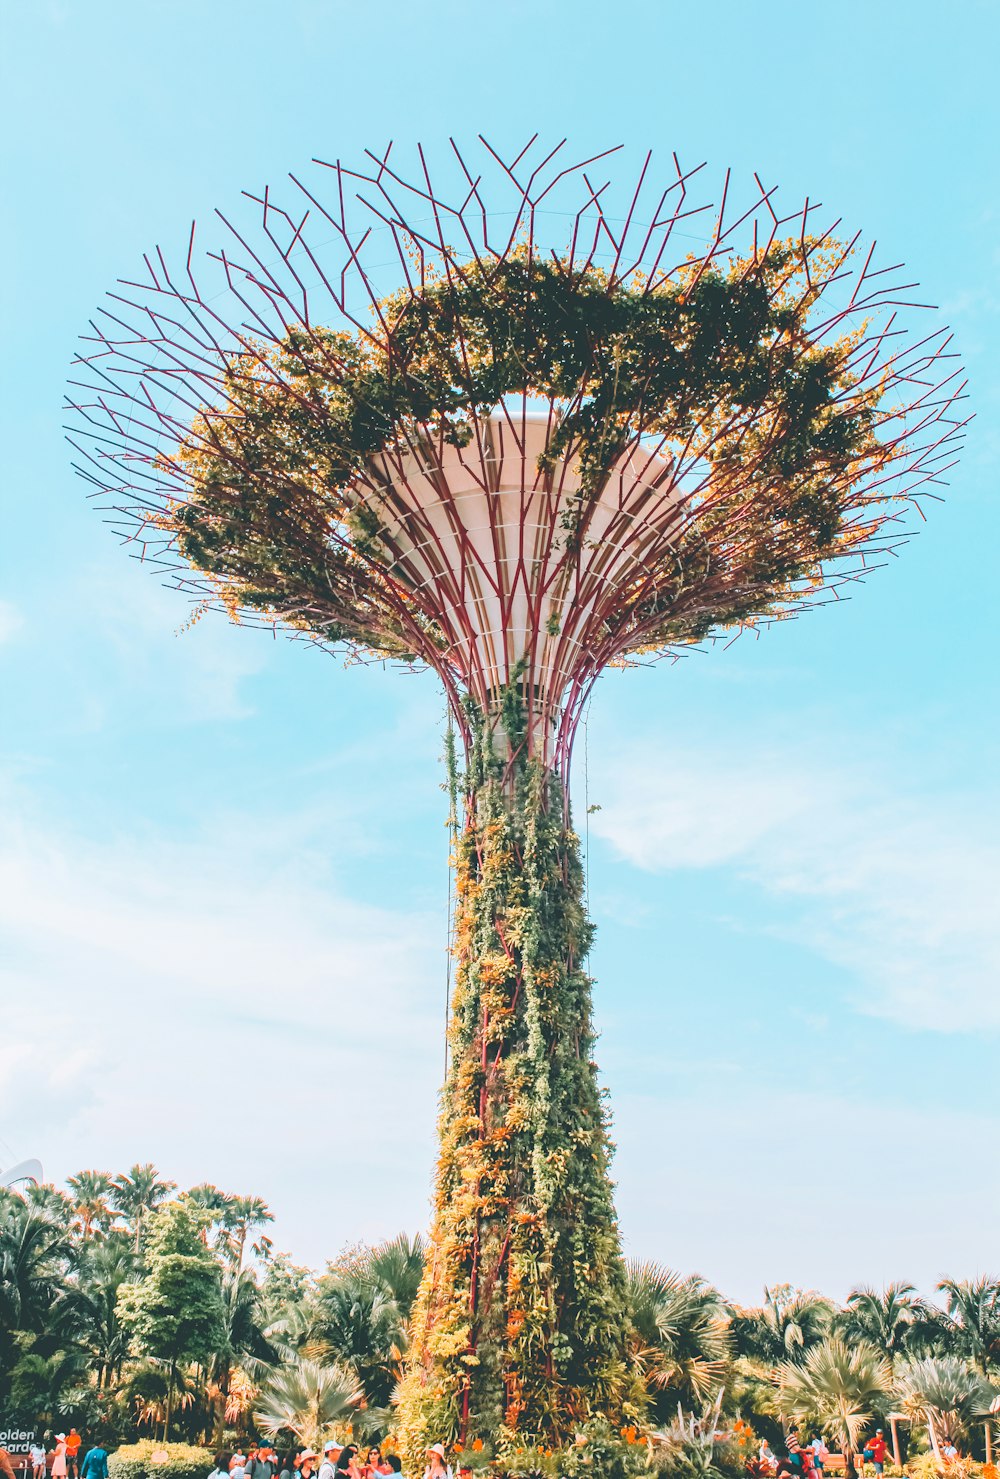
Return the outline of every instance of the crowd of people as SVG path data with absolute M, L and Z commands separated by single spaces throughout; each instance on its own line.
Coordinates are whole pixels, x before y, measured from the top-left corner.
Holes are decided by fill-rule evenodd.
M 31 1443 L 28 1456 L 32 1479 L 46 1479 L 50 1475 L 55 1479 L 108 1479 L 108 1452 L 98 1443 L 87 1448 L 82 1463 L 80 1457 L 84 1439 L 74 1426 L 68 1433 L 56 1433 L 51 1454 L 46 1448 L 44 1443 L 37 1440 Z M 17 1479 L 12 1455 L 0 1446 L 0 1479 Z M 22 1468 L 22 1475 L 28 1471 Z
M 758 1454 L 758 1465 L 761 1473 L 772 1476 L 776 1479 L 823 1479 L 830 1452 L 823 1437 L 819 1434 L 803 1444 L 797 1432 L 789 1431 L 785 1437 L 786 1457 L 776 1456 L 766 1439 L 761 1442 Z M 884 1475 L 887 1452 L 887 1445 L 883 1431 L 880 1427 L 865 1442 L 861 1456 L 864 1463 L 873 1465 L 877 1476 Z M 953 1447 L 949 1456 L 953 1456 L 956 1451 Z
M 383 1454 L 378 1446 L 369 1447 L 362 1458 L 358 1445 L 331 1440 L 323 1445 L 322 1454 L 306 1446 L 280 1453 L 267 1443 L 248 1445 L 246 1453 L 222 1451 L 215 1455 L 215 1466 L 207 1479 L 381 1479 L 402 1474 L 399 1457 L 392 1453 Z M 428 1449 L 423 1479 L 454 1479 L 443 1444 L 438 1443 Z

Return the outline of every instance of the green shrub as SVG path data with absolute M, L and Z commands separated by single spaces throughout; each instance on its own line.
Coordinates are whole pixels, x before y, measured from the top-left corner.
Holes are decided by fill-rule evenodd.
M 182 1443 L 161 1443 L 147 1438 L 118 1448 L 109 1458 L 109 1479 L 136 1479 L 141 1474 L 147 1474 L 152 1479 L 192 1479 L 206 1479 L 214 1465 L 214 1455 L 211 1450 Z M 166 1461 L 154 1463 L 151 1458 L 154 1453 L 167 1455 Z

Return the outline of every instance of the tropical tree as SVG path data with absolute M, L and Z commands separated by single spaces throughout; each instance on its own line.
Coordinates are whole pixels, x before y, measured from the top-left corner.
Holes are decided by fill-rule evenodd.
M 657 1418 L 666 1421 L 668 1405 L 675 1405 L 679 1397 L 687 1408 L 699 1408 L 723 1382 L 731 1349 L 728 1314 L 718 1290 L 696 1275 L 684 1277 L 659 1264 L 629 1261 L 626 1266 L 627 1296 L 631 1322 L 630 1353 L 652 1395 Z
M 109 1173 L 92 1170 L 85 1170 L 66 1179 L 73 1201 L 73 1210 L 85 1243 L 96 1228 L 106 1230 L 113 1221 L 116 1214 L 112 1201 L 114 1180 Z
M 847 1297 L 845 1310 L 836 1320 L 837 1329 L 847 1341 L 865 1341 L 879 1350 L 893 1362 L 905 1352 L 912 1352 L 914 1345 L 926 1331 L 932 1315 L 931 1307 L 916 1294 L 915 1285 L 903 1282 L 889 1283 L 880 1291 L 864 1285 L 853 1289 Z
M 269 1376 L 262 1389 L 254 1413 L 255 1420 L 264 1433 L 276 1437 L 283 1430 L 291 1430 L 301 1442 L 312 1448 L 320 1448 L 324 1434 L 335 1425 L 352 1417 L 364 1396 L 354 1373 L 338 1365 L 322 1365 L 301 1357 Z
M 358 1271 L 361 1277 L 371 1280 L 393 1301 L 402 1320 L 408 1320 L 417 1295 L 424 1270 L 425 1256 L 424 1241 L 419 1233 L 412 1238 L 401 1232 L 396 1238 L 382 1242 L 367 1250 L 362 1260 Z
M 54 1425 L 58 1412 L 65 1413 L 71 1405 L 66 1398 L 67 1391 L 86 1386 L 87 1364 L 85 1354 L 72 1348 L 47 1355 L 32 1351 L 21 1356 L 11 1375 L 9 1403 L 11 1410 L 28 1423 Z
M 13 1193 L 0 1202 L 0 1396 L 6 1391 L 10 1373 L 17 1361 L 21 1348 L 15 1338 L 18 1332 L 38 1334 L 56 1327 L 55 1315 L 66 1291 L 65 1269 L 71 1245 L 66 1230 Z
M 894 1386 L 897 1401 L 910 1418 L 926 1424 L 931 1447 L 937 1460 L 941 1462 L 941 1441 L 945 1436 L 958 1437 L 966 1436 L 974 1422 L 988 1417 L 996 1392 L 979 1372 L 958 1356 L 928 1357 L 903 1364 L 896 1371 Z
M 118 1239 L 89 1244 L 78 1260 L 76 1277 L 70 1296 L 79 1342 L 89 1356 L 98 1391 L 119 1376 L 129 1351 L 129 1336 L 120 1319 L 118 1303 L 119 1290 L 127 1281 L 136 1277 L 135 1265 L 130 1249 L 122 1246 Z
M 764 1291 L 763 1306 L 752 1309 L 732 1308 L 732 1333 L 737 1353 L 770 1366 L 783 1362 L 802 1360 L 810 1349 L 823 1341 L 830 1332 L 836 1310 L 832 1302 L 814 1291 L 802 1291 L 784 1283 Z
M 808 1350 L 801 1362 L 785 1362 L 778 1372 L 778 1401 L 783 1416 L 794 1421 L 814 1425 L 827 1434 L 841 1447 L 845 1460 L 845 1473 L 852 1476 L 859 1436 L 875 1414 L 884 1407 L 892 1378 L 891 1367 L 883 1354 L 864 1341 L 849 1345 L 835 1336 Z
M 325 1359 L 350 1369 L 356 1374 L 367 1404 L 372 1407 L 386 1408 L 401 1376 L 402 1358 L 406 1343 L 404 1326 L 398 1305 L 378 1284 L 360 1272 L 326 1276 L 318 1281 L 318 1293 L 312 1325 L 311 1339 L 319 1343 Z
M 174 1182 L 161 1179 L 156 1167 L 152 1163 L 134 1164 L 128 1173 L 114 1177 L 110 1196 L 112 1204 L 125 1221 L 133 1236 L 135 1254 L 139 1253 L 144 1220 L 152 1212 L 177 1188 Z
M 221 1443 L 229 1406 L 234 1374 L 238 1361 L 250 1362 L 255 1365 L 276 1362 L 279 1354 L 274 1343 L 268 1340 L 264 1332 L 265 1315 L 261 1292 L 251 1271 L 246 1269 L 227 1269 L 223 1274 L 221 1287 L 224 1342 L 216 1353 L 211 1365 L 212 1396 L 216 1411 L 215 1443 Z
M 1000 1283 L 992 1277 L 981 1277 L 973 1281 L 941 1280 L 937 1287 L 946 1297 L 948 1343 L 952 1353 L 965 1357 L 985 1376 L 1000 1363 Z
M 203 1223 L 196 1209 L 180 1200 L 163 1207 L 148 1220 L 148 1271 L 138 1282 L 123 1284 L 118 1295 L 119 1317 L 132 1334 L 141 1353 L 166 1365 L 168 1377 L 164 1419 L 164 1440 L 169 1434 L 173 1398 L 179 1366 L 192 1362 L 207 1364 L 226 1342 L 219 1267 L 200 1239 Z
M 235 1269 L 242 1268 L 246 1244 L 251 1232 L 273 1221 L 273 1215 L 263 1199 L 256 1196 L 233 1196 L 228 1198 L 222 1213 L 223 1247 Z

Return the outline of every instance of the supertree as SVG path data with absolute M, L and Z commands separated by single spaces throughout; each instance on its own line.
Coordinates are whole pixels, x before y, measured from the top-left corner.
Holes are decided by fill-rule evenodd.
M 276 626 L 353 657 L 429 666 L 443 683 L 458 740 L 448 751 L 455 826 L 455 983 L 432 1229 L 401 1396 L 402 1439 L 412 1455 L 437 1438 L 479 1439 L 501 1456 L 515 1444 L 561 1445 L 598 1413 L 621 1424 L 642 1418 L 642 1387 L 627 1355 L 628 1313 L 608 1165 L 611 1145 L 595 1067 L 581 862 L 567 795 L 571 756 L 582 710 L 601 671 L 789 616 L 860 577 L 905 538 L 905 515 L 939 484 L 956 450 L 961 382 L 945 330 L 913 331 L 911 284 L 811 202 L 785 215 L 759 177 L 737 207 L 728 173 L 714 204 L 694 199 L 697 171 L 673 164 L 659 181 L 648 156 L 622 190 L 602 180 L 607 153 L 577 164 L 534 141 L 506 159 L 483 140 L 462 152 L 452 142 L 434 184 L 422 149 L 407 179 L 389 149 L 354 168 L 318 161 L 278 199 L 269 189 L 245 195 L 239 219 L 219 216 L 214 250 L 196 250 L 195 228 L 175 264 L 159 249 L 111 294 L 81 352 L 70 398 L 81 468 L 132 550 L 205 607 Z

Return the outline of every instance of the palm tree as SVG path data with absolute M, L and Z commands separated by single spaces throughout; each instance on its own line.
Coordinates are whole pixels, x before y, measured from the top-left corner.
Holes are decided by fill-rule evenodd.
M 263 1432 L 275 1437 L 284 1429 L 292 1430 L 301 1442 L 312 1448 L 319 1448 L 324 1434 L 335 1424 L 343 1422 L 352 1415 L 362 1399 L 362 1392 L 354 1374 L 337 1365 L 323 1366 L 306 1359 L 300 1358 L 272 1374 L 263 1387 L 253 1417 Z
M 114 1178 L 111 1193 L 111 1200 L 116 1210 L 125 1220 L 134 1238 L 134 1250 L 137 1256 L 140 1249 L 143 1223 L 147 1215 L 165 1200 L 176 1187 L 176 1183 L 161 1179 L 155 1166 L 150 1163 L 134 1164 L 128 1173 Z
M 64 1286 L 64 1270 L 69 1253 L 69 1244 L 65 1231 L 17 1198 L 0 1208 L 0 1331 L 43 1330 L 55 1297 Z
M 959 1437 L 967 1434 L 972 1423 L 988 1417 L 996 1392 L 980 1373 L 956 1356 L 922 1358 L 902 1365 L 896 1371 L 895 1390 L 898 1401 L 907 1415 L 926 1424 L 931 1447 L 939 1464 L 941 1460 L 940 1440 L 945 1436 Z
M 239 1358 L 253 1365 L 276 1362 L 279 1355 L 276 1345 L 267 1339 L 263 1329 L 264 1315 L 261 1292 L 251 1271 L 245 1269 L 224 1271 L 221 1285 L 225 1342 L 213 1362 L 211 1376 L 216 1414 L 216 1430 L 213 1442 L 221 1443 L 236 1365 Z
M 822 1342 L 829 1334 L 836 1309 L 829 1300 L 814 1291 L 801 1291 L 789 1285 L 780 1285 L 764 1291 L 765 1298 L 762 1306 L 755 1309 L 733 1308 L 732 1332 L 738 1354 L 773 1366 L 785 1360 L 802 1360 L 810 1348 Z
M 264 1200 L 258 1196 L 228 1197 L 221 1219 L 225 1237 L 224 1247 L 236 1271 L 242 1268 L 246 1242 L 251 1231 L 273 1221 L 273 1216 Z
M 627 1294 L 632 1326 L 631 1356 L 654 1397 L 654 1407 L 663 1406 L 663 1394 L 670 1392 L 688 1407 L 701 1406 L 723 1380 L 731 1350 L 728 1315 L 718 1291 L 696 1275 L 684 1277 L 658 1264 L 629 1261 L 626 1266 Z M 665 1412 L 656 1412 L 660 1420 L 665 1420 Z
M 20 1192 L 21 1199 L 29 1206 L 66 1230 L 70 1229 L 74 1212 L 72 1199 L 64 1192 L 58 1190 L 50 1183 L 26 1185 Z
M 119 1376 L 129 1351 L 129 1339 L 118 1318 L 117 1298 L 120 1287 L 136 1273 L 133 1258 L 128 1248 L 122 1247 L 120 1239 L 89 1245 L 78 1263 L 77 1276 L 71 1299 L 78 1339 L 91 1358 L 98 1391 Z
M 424 1243 L 420 1233 L 412 1238 L 402 1232 L 396 1238 L 385 1241 L 367 1250 L 360 1269 L 361 1276 L 373 1281 L 395 1304 L 403 1321 L 408 1320 L 418 1292 L 424 1269 L 425 1257 Z
M 879 1292 L 866 1285 L 853 1289 L 847 1297 L 846 1309 L 835 1323 L 847 1341 L 862 1340 L 879 1349 L 892 1363 L 906 1351 L 912 1351 L 914 1342 L 924 1330 L 931 1312 L 927 1303 L 916 1294 L 915 1286 L 906 1282 L 889 1283 Z
M 88 1240 L 95 1227 L 108 1228 L 117 1214 L 110 1199 L 115 1182 L 109 1173 L 92 1170 L 86 1170 L 67 1178 L 67 1183 L 73 1198 L 74 1210 L 84 1242 Z
M 859 1436 L 874 1414 L 881 1409 L 889 1392 L 892 1375 L 888 1361 L 878 1350 L 864 1341 L 848 1345 L 835 1336 L 810 1349 L 800 1364 L 787 1362 L 781 1367 L 778 1378 L 779 1405 L 783 1415 L 797 1422 L 812 1424 L 830 1435 L 843 1451 L 846 1476 L 854 1475 L 854 1460 Z
M 983 1377 L 1000 1362 L 1000 1283 L 988 1276 L 972 1281 L 942 1280 L 937 1287 L 945 1295 L 951 1348 L 953 1352 L 973 1362 Z
M 405 1329 L 398 1306 L 382 1289 L 368 1279 L 363 1272 L 349 1272 L 321 1278 L 310 1340 L 318 1343 L 324 1357 L 356 1373 L 368 1406 L 383 1408 L 389 1404 L 393 1390 L 400 1379 L 405 1336 Z

